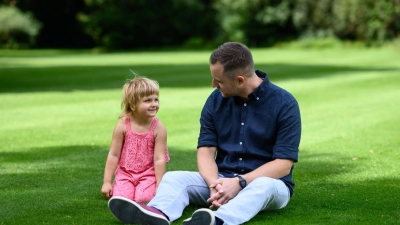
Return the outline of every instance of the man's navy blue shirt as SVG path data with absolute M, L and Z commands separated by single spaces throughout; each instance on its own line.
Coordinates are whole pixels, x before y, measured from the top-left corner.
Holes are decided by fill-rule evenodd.
M 219 169 L 219 173 L 226 177 L 234 177 L 235 174 L 245 174 L 254 170 L 262 165 L 275 159 L 288 159 L 298 162 L 298 150 L 301 134 L 301 122 L 299 106 L 295 98 L 288 92 L 270 82 L 266 74 L 260 71 L 256 71 L 256 74 L 263 79 L 261 85 L 252 93 L 248 96 L 248 100 L 245 103 L 240 97 L 234 97 L 224 98 L 219 90 L 217 89 L 211 93 L 206 102 L 201 113 L 200 123 L 201 125 L 198 141 L 198 147 L 212 146 L 217 148 L 216 163 Z M 280 178 L 289 188 L 291 197 L 293 194 L 294 183 L 292 180 L 292 173 L 294 166 L 292 166 L 290 173 L 286 176 Z

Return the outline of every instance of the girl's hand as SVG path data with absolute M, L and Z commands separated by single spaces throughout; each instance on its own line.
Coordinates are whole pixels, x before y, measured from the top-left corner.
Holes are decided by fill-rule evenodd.
M 102 193 L 105 198 L 109 199 L 111 198 L 113 193 L 112 191 L 112 187 L 111 183 L 104 183 L 101 190 Z

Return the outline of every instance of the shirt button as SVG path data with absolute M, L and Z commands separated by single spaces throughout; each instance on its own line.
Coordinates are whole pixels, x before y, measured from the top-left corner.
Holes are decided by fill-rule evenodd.
M 242 145 L 242 142 L 240 142 L 240 145 Z
M 244 102 L 244 106 L 247 106 L 246 102 L 245 104 Z
M 243 168 L 241 171 L 242 172 L 244 172 Z
M 239 158 L 239 161 L 243 160 L 241 159 L 243 158 Z
M 259 97 L 256 97 L 257 100 L 259 100 Z
M 242 125 L 244 125 L 243 121 L 241 124 Z

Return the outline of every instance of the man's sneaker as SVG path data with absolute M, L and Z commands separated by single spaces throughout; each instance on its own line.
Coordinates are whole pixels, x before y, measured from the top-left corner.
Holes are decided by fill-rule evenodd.
M 215 217 L 212 210 L 206 208 L 202 208 L 195 211 L 192 215 L 192 217 L 185 220 L 184 220 L 182 224 L 185 225 L 214 225 L 215 221 Z
M 169 225 L 170 223 L 164 214 L 159 211 L 153 207 L 141 205 L 129 199 L 122 197 L 116 196 L 109 199 L 108 206 L 113 215 L 119 220 L 124 223 L 132 224 L 153 225 Z

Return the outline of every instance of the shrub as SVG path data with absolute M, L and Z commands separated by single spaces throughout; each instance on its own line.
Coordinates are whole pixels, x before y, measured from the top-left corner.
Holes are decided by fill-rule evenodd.
M 41 27 L 41 24 L 30 14 L 21 12 L 18 8 L 10 6 L 0 6 L 0 48 L 24 48 L 31 47 L 35 42 L 35 38 L 38 34 Z
M 141 1 L 133 0 L 117 1 L 113 0 L 85 1 L 86 6 L 84 10 L 76 16 L 81 24 L 86 34 L 90 35 L 96 44 L 107 49 L 125 49 L 155 47 L 183 45 L 181 44 L 193 37 L 200 37 L 206 40 L 211 39 L 213 32 L 213 28 L 208 25 L 207 21 L 213 21 L 211 16 L 204 16 L 208 10 L 206 3 L 201 0 L 182 1 L 172 0 L 167 0 L 161 1 L 155 0 Z

